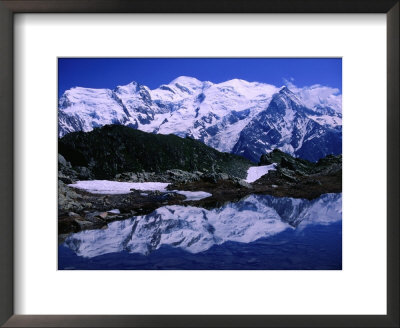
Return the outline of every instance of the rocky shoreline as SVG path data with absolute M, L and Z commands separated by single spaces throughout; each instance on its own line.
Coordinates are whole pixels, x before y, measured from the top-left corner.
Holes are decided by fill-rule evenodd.
M 72 188 L 67 185 L 85 176 L 92 180 L 91 173 L 83 168 L 74 168 L 60 155 L 59 160 L 59 179 L 58 232 L 61 239 L 68 233 L 89 229 L 98 229 L 105 228 L 109 222 L 126 219 L 133 216 L 147 214 L 162 206 L 171 205 L 188 205 L 201 207 L 209 209 L 219 207 L 228 202 L 235 202 L 251 194 L 267 194 L 278 197 L 288 197 L 308 199 L 313 199 L 325 193 L 338 193 L 342 191 L 342 157 L 330 155 L 314 163 L 292 157 L 278 150 L 262 156 L 259 165 L 266 165 L 276 162 L 276 170 L 270 171 L 254 182 L 249 183 L 239 178 L 230 176 L 226 173 L 206 172 L 187 172 L 180 170 L 168 170 L 162 173 L 146 172 L 131 172 L 116 174 L 114 181 L 145 182 L 150 181 L 169 182 L 168 192 L 132 190 L 129 194 L 112 195 L 108 194 L 95 194 Z M 172 190 L 197 191 L 204 191 L 213 195 L 199 200 L 186 200 L 186 197 Z
M 155 191 L 145 193 L 138 191 L 133 191 L 128 194 L 118 194 L 114 195 L 102 194 L 95 194 L 69 187 L 60 181 L 59 182 L 58 228 L 58 233 L 62 234 L 89 229 L 97 229 L 105 227 L 109 222 L 126 219 L 132 216 L 150 213 L 159 207 L 165 205 L 180 204 L 185 200 L 185 196 L 174 193 L 162 193 Z
M 168 192 L 131 190 L 129 194 L 97 194 L 74 188 L 67 185 L 61 180 L 59 180 L 58 189 L 59 198 L 58 205 L 58 235 L 90 229 L 99 229 L 107 226 L 109 222 L 126 219 L 133 216 L 147 214 L 162 206 L 171 205 L 184 205 L 202 206 L 201 200 L 187 200 L 185 196 L 172 191 L 172 188 Z M 212 195 L 206 203 L 208 207 L 217 207 L 221 202 L 232 201 L 238 200 L 251 192 L 251 185 L 237 178 L 232 178 L 225 174 L 206 174 L 201 178 L 192 173 L 190 181 L 185 173 L 181 173 L 178 179 L 174 173 L 174 178 L 169 180 L 164 176 L 163 182 L 169 182 L 173 186 L 178 185 L 184 187 L 176 190 L 195 191 L 203 191 L 199 189 L 206 183 Z M 115 181 L 143 182 L 150 181 L 146 179 L 142 180 L 143 176 L 150 178 L 154 175 L 146 174 L 139 174 L 140 180 L 126 180 L 121 178 Z M 220 193 L 226 188 L 231 189 L 230 193 Z M 196 184 L 198 188 L 192 188 Z M 184 188 L 186 186 L 190 188 Z

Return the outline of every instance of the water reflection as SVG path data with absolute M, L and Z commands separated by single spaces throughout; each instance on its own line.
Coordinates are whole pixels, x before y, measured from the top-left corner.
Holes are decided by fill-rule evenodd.
M 149 214 L 111 223 L 106 230 L 92 230 L 80 232 L 72 235 L 67 238 L 64 245 L 73 251 L 79 256 L 90 258 L 109 253 L 122 252 L 136 253 L 147 255 L 165 245 L 171 246 L 194 254 L 208 250 L 213 246 L 229 242 L 249 243 L 264 237 L 269 237 L 289 229 L 297 229 L 312 224 L 327 225 L 341 220 L 342 214 L 342 194 L 326 194 L 311 201 L 302 199 L 284 198 L 279 198 L 267 195 L 252 195 L 235 203 L 230 203 L 220 208 L 211 210 L 189 206 L 164 206 Z

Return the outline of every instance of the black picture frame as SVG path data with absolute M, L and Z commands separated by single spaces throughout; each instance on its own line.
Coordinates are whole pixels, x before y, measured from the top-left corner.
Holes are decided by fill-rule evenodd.
M 0 323 L 6 327 L 241 327 L 399 327 L 399 158 L 399 26 L 399 0 L 210 0 L 196 1 L 174 0 L 22 0 L 0 0 L 0 165 Z M 122 315 L 113 316 L 105 315 L 14 315 L 13 296 L 14 283 L 13 258 L 13 209 L 14 205 L 13 186 L 14 167 L 13 156 L 14 152 L 13 135 L 14 131 L 13 98 L 13 18 L 15 13 L 384 13 L 387 17 L 387 315 L 265 315 L 248 316 L 198 315 L 162 315 L 158 316 Z

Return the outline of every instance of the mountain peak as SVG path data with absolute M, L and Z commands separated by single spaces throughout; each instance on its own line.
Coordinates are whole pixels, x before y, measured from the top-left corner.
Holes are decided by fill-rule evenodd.
M 203 82 L 193 77 L 187 76 L 180 76 L 176 78 L 169 83 L 171 85 L 177 84 L 177 83 L 185 85 L 190 84 L 194 84 L 198 85 L 199 84 L 203 84 Z
M 279 93 L 284 94 L 293 94 L 293 93 L 287 86 L 283 86 L 280 90 Z
M 301 89 L 287 85 L 276 86 L 260 82 L 249 82 L 238 78 L 219 83 L 204 82 L 189 76 L 179 76 L 169 83 L 151 90 L 146 86 L 135 81 L 112 90 L 108 89 L 99 89 L 75 88 L 67 91 L 65 96 L 60 97 L 59 106 L 59 137 L 74 131 L 90 131 L 94 128 L 108 124 L 119 124 L 148 132 L 160 134 L 175 134 L 179 136 L 189 135 L 198 140 L 221 151 L 235 153 L 257 161 L 263 153 L 279 148 L 294 155 L 314 160 L 329 153 L 341 153 L 341 114 L 329 107 L 337 103 L 336 107 L 341 108 L 341 97 L 338 101 L 333 95 L 334 89 L 325 87 Z
M 139 91 L 141 87 L 140 83 L 136 82 L 137 81 L 133 81 L 125 85 L 120 85 L 116 87 L 113 91 L 119 93 L 127 94 L 131 94 L 135 93 Z
M 283 86 L 280 90 L 278 94 L 278 95 L 283 97 L 292 101 L 296 104 L 300 106 L 305 106 L 301 100 L 299 99 L 297 95 L 290 90 L 287 86 Z

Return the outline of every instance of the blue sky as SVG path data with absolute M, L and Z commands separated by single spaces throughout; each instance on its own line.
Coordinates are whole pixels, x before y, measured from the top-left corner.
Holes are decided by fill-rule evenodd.
M 342 91 L 342 63 L 341 58 L 58 58 L 58 92 L 60 97 L 66 89 L 76 86 L 92 88 L 107 88 L 112 89 L 119 85 L 124 85 L 134 81 L 146 85 L 153 90 L 162 84 L 166 84 L 179 76 L 191 76 L 203 81 L 209 81 L 217 83 L 236 78 L 252 81 L 262 82 L 280 86 L 285 85 L 285 80 L 289 80 L 298 87 L 308 86 L 318 84 L 337 88 Z

